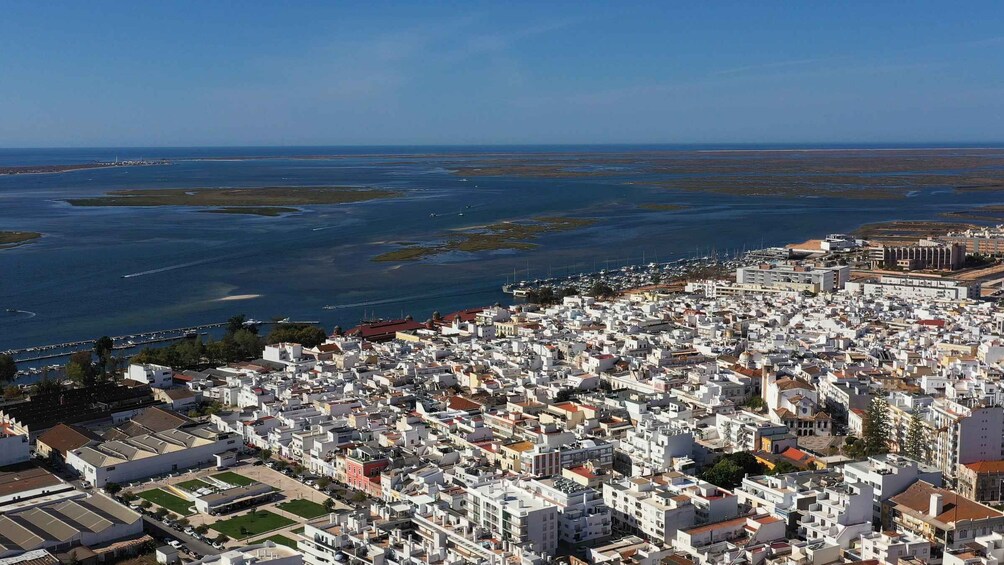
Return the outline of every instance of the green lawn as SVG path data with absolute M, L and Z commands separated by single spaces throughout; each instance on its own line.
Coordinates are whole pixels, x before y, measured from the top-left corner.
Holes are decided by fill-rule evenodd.
M 287 526 L 296 522 L 268 511 L 256 511 L 253 517 L 248 514 L 242 514 L 225 521 L 217 522 L 209 527 L 228 536 L 233 539 L 244 539 Z
M 174 495 L 160 489 L 153 489 L 138 494 L 139 497 L 173 512 L 183 516 L 187 516 L 193 514 L 189 509 L 193 503 Z
M 258 482 L 244 476 L 230 471 L 226 471 L 218 474 L 213 475 L 213 478 L 217 479 L 235 486 L 246 486 Z
M 280 509 L 307 519 L 315 518 L 328 513 L 323 505 L 302 499 L 294 499 L 275 505 Z
M 297 528 L 292 530 L 292 533 L 299 534 L 303 534 L 305 530 L 305 526 L 301 526 Z
M 191 492 L 195 492 L 203 488 L 209 488 L 211 485 L 202 481 L 197 479 L 186 481 L 178 483 L 174 486 L 176 486 Z
M 297 549 L 297 542 L 283 535 L 279 534 L 274 534 L 274 535 L 251 542 L 253 544 L 261 543 L 267 541 L 271 541 L 277 544 L 286 546 L 291 548 L 295 550 Z

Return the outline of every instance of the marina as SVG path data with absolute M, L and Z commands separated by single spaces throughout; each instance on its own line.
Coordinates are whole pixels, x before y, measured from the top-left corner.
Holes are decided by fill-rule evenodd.
M 709 277 L 725 275 L 735 268 L 752 262 L 758 254 L 754 251 L 720 256 L 714 253 L 706 256 L 679 259 L 672 261 L 634 264 L 557 277 L 549 277 L 541 279 L 518 279 L 516 273 L 512 274 L 514 282 L 507 281 L 502 287 L 502 291 L 520 299 L 531 292 L 545 287 L 556 289 L 572 289 L 577 294 L 587 293 L 597 284 L 605 284 L 615 291 L 670 283 L 693 277 Z

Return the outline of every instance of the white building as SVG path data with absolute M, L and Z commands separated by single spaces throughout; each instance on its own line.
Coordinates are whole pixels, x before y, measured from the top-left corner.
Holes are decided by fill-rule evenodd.
M 936 468 L 896 454 L 884 454 L 871 457 L 867 460 L 845 464 L 842 469 L 847 482 L 865 484 L 873 488 L 873 519 L 878 520 L 881 516 L 882 503 L 905 490 L 917 480 L 923 480 L 940 487 L 942 483 L 942 472 Z
M 964 548 L 946 551 L 943 556 L 943 565 L 997 565 L 1004 561 L 1004 534 L 998 533 L 993 533 L 977 537 Z
M 296 550 L 270 541 L 229 550 L 218 555 L 209 555 L 200 560 L 192 562 L 192 565 L 302 565 L 304 561 L 302 554 Z
M 694 441 L 693 435 L 675 423 L 658 419 L 647 413 L 639 420 L 634 428 L 629 430 L 620 444 L 620 449 L 631 461 L 631 472 L 624 471 L 632 476 L 641 476 L 674 470 L 674 461 L 683 461 L 693 464 Z
M 11 465 L 28 461 L 30 458 L 30 449 L 29 436 L 25 434 L 17 434 L 7 428 L 0 426 L 0 467 Z
M 149 385 L 154 388 L 170 388 L 173 384 L 173 371 L 170 367 L 153 364 L 130 364 L 125 375 L 127 379 Z
M 276 343 L 278 344 L 266 345 L 264 349 L 262 358 L 268 361 L 290 365 L 295 365 L 303 360 L 303 350 L 302 345 L 295 343 Z
M 740 504 L 759 512 L 764 512 L 783 518 L 789 526 L 795 527 L 802 511 L 815 501 L 822 488 L 829 484 L 837 484 L 842 480 L 842 476 L 831 470 L 814 470 L 778 475 L 746 476 L 741 485 L 734 490 Z
M 66 464 L 77 471 L 84 480 L 96 487 L 102 487 L 111 482 L 123 483 L 214 462 L 217 454 L 243 447 L 240 437 L 231 433 L 221 433 L 207 425 L 179 429 L 175 429 L 119 440 L 107 441 L 91 446 L 87 446 L 67 452 Z
M 862 247 L 864 243 L 863 240 L 858 239 L 846 234 L 828 234 L 820 243 L 820 249 L 824 251 L 832 251 L 837 252 L 848 251 Z
M 929 541 L 909 532 L 900 533 L 880 532 L 870 532 L 860 536 L 860 556 L 863 561 L 876 560 L 883 564 L 890 565 L 898 565 L 900 559 L 912 558 L 917 559 L 926 564 L 931 559 L 931 546 Z
M 678 530 L 690 527 L 697 523 L 696 507 L 688 497 L 679 495 L 662 485 L 658 485 L 645 478 L 639 477 L 602 485 L 604 502 L 611 508 L 615 532 L 637 532 L 643 534 L 650 540 L 661 543 L 672 543 Z
M 558 477 L 531 481 L 526 484 L 526 488 L 535 494 L 556 505 L 559 515 L 559 540 L 571 546 L 576 546 L 582 544 L 591 546 L 608 540 L 612 533 L 612 523 L 611 510 L 604 502 L 600 492 L 592 488 L 581 485 L 568 479 Z
M 557 549 L 559 535 L 558 514 L 556 506 L 506 481 L 499 481 L 468 490 L 468 516 L 474 524 L 488 531 L 497 533 L 502 539 L 536 552 L 553 556 Z
M 809 506 L 800 523 L 799 533 L 810 542 L 821 541 L 847 550 L 858 536 L 872 531 L 872 504 L 873 492 L 872 487 L 864 484 L 844 484 L 827 487 L 817 498 L 816 503 Z
M 979 297 L 979 284 L 951 279 L 884 275 L 877 280 L 848 282 L 845 289 L 851 293 L 874 297 L 896 297 L 913 300 L 924 300 L 955 301 Z
M 849 277 L 850 270 L 848 266 L 825 267 L 816 267 L 808 265 L 797 265 L 764 263 L 756 266 L 740 267 L 736 272 L 736 283 L 740 285 L 759 285 L 767 287 L 775 287 L 816 293 L 821 292 L 832 292 L 843 288 Z

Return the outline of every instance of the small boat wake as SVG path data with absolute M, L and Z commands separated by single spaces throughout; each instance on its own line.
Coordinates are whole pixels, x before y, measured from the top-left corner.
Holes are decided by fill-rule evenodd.
M 443 293 L 434 293 L 376 300 L 353 303 L 332 305 L 327 305 L 322 308 L 325 310 L 337 310 L 355 308 L 414 301 L 414 300 L 472 295 L 483 293 L 483 289 L 480 290 Z
M 0 312 L 0 316 L 5 317 L 16 319 L 28 319 L 36 317 L 37 313 L 29 311 L 12 308 L 7 308 Z
M 211 260 L 206 259 L 192 262 L 168 266 L 139 272 L 122 275 L 121 278 L 133 278 L 166 272 L 198 265 L 215 261 L 215 259 Z

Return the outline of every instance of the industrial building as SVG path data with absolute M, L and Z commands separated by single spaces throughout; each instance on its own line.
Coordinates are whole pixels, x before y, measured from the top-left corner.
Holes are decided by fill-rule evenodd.
M 118 440 L 113 440 L 79 448 L 67 453 L 66 464 L 76 470 L 84 480 L 96 487 L 102 487 L 111 482 L 122 483 L 214 462 L 217 454 L 244 447 L 238 434 L 219 432 L 208 424 L 180 429 L 175 429 Z
M 32 468 L 24 471 L 0 473 L 0 558 L 10 557 L 28 551 L 43 549 L 53 552 L 65 552 L 79 546 L 86 546 L 94 550 L 116 541 L 129 540 L 144 541 L 142 519 L 139 514 L 103 495 L 82 492 L 48 472 L 38 468 Z M 123 549 L 117 546 L 114 551 Z

